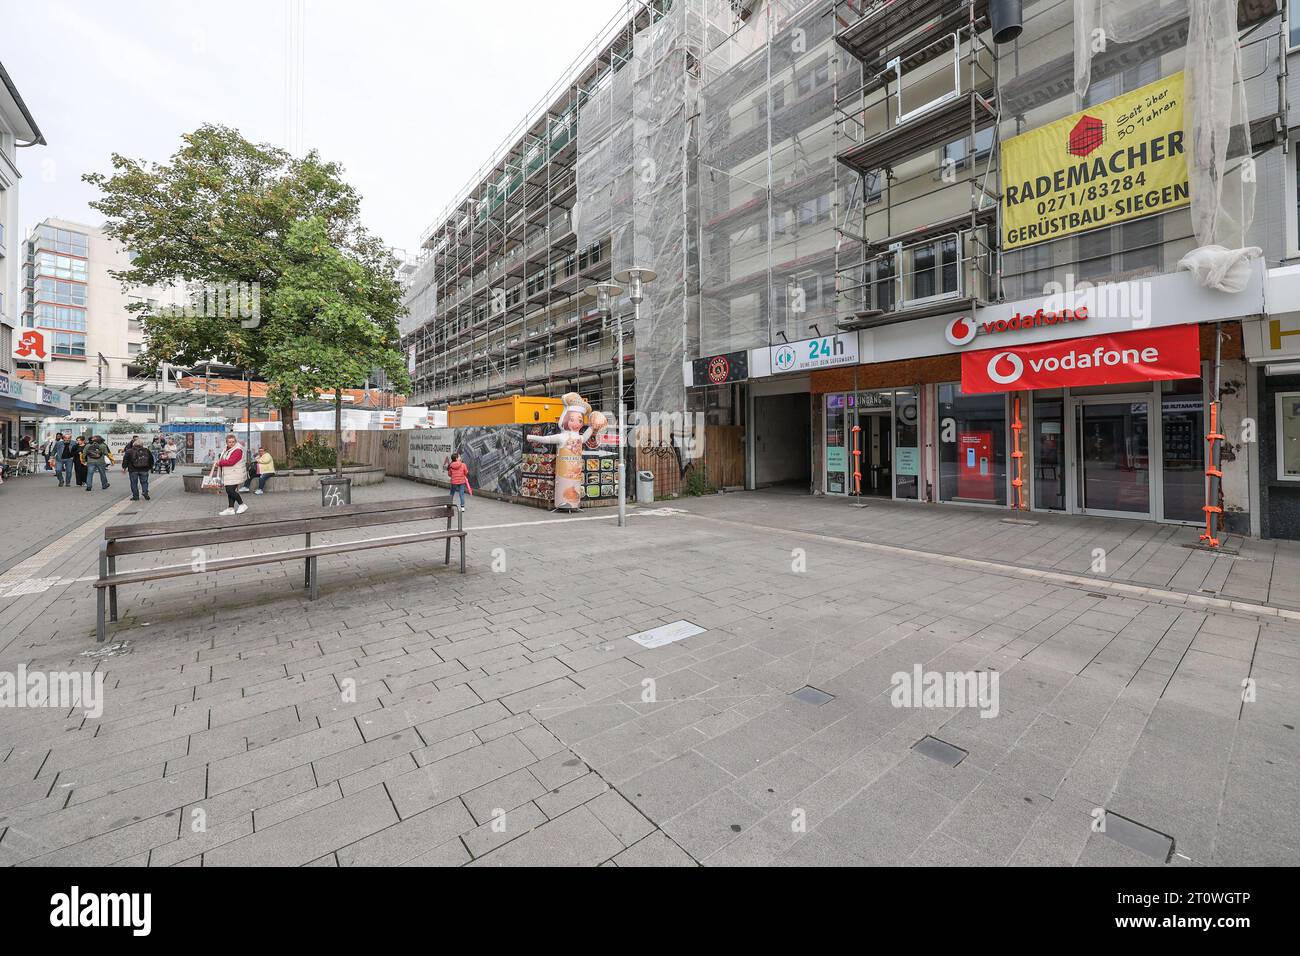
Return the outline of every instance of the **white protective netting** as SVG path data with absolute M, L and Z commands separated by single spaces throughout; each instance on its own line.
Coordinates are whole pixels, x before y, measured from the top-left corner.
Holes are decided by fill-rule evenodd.
M 1145 36 L 1153 19 L 1177 13 L 1188 16 L 1185 71 L 1184 142 L 1188 167 L 1192 225 L 1198 246 L 1180 260 L 1179 267 L 1191 271 L 1201 285 L 1230 292 L 1241 291 L 1249 275 L 1248 261 L 1262 252 L 1244 243 L 1254 217 L 1255 181 L 1237 22 L 1237 0 L 1171 0 L 1158 4 L 1141 4 L 1128 0 L 1075 0 L 1075 91 L 1082 97 L 1090 85 L 1092 58 L 1106 51 L 1108 44 L 1136 42 Z

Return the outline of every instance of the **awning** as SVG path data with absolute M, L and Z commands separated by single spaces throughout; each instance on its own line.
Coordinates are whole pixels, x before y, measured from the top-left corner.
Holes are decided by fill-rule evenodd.
M 277 410 L 278 406 L 264 396 L 250 396 L 233 393 L 186 390 L 163 390 L 144 385 L 131 387 L 103 387 L 91 384 L 66 387 L 65 393 L 73 403 L 136 404 L 182 407 L 202 405 L 214 410 L 242 410 L 251 407 L 254 412 L 267 412 Z M 295 401 L 294 406 L 297 411 L 315 411 L 333 409 L 333 401 Z M 368 406 L 345 401 L 344 408 L 364 408 Z

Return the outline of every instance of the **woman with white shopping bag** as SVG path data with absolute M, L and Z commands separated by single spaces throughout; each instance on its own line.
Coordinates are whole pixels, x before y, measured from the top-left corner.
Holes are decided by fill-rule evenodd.
M 234 434 L 228 434 L 226 438 L 226 447 L 223 455 L 218 457 L 203 484 L 205 488 L 217 485 L 224 487 L 228 500 L 228 507 L 218 514 L 222 516 L 241 514 L 247 511 L 247 507 L 239 493 L 239 488 L 248 480 L 247 457 Z

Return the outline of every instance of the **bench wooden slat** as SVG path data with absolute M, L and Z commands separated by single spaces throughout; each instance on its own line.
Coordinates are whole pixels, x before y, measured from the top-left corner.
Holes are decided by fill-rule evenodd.
M 243 515 L 225 516 L 212 515 L 197 519 L 129 523 L 114 525 L 105 528 L 104 536 L 107 541 L 153 535 L 261 525 L 276 522 L 304 520 L 322 517 L 322 507 L 277 510 L 273 512 L 251 511 Z M 387 512 L 399 515 L 411 509 L 451 505 L 452 498 L 448 495 L 347 505 L 328 509 L 330 516 L 362 515 L 377 512 Z
M 95 581 L 93 586 L 99 588 L 148 582 L 154 580 L 295 560 L 410 543 L 466 537 L 466 531 L 454 529 L 450 531 L 433 531 L 368 539 L 236 557 L 208 560 L 201 570 L 196 570 L 192 563 L 164 566 L 141 570 L 116 573 Z
M 449 505 L 432 505 L 408 509 L 401 512 L 382 512 L 354 515 L 319 514 L 311 519 L 286 520 L 239 527 L 222 527 L 210 530 L 195 530 L 113 540 L 108 541 L 109 556 L 119 556 L 177 550 L 308 533 L 320 533 L 424 520 L 442 519 L 451 514 Z

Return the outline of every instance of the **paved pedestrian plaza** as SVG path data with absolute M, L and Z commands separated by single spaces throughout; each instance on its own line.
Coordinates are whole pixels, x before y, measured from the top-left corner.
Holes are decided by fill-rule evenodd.
M 308 601 L 298 564 L 271 565 L 121 588 L 121 619 L 96 646 L 93 579 L 103 527 L 117 522 L 201 516 L 222 506 L 216 496 L 182 493 L 180 475 L 155 478 L 153 501 L 63 489 L 40 477 L 0 487 L 0 673 L 102 673 L 102 708 L 0 707 L 0 863 L 7 865 L 1022 865 L 1297 864 L 1300 851 L 1300 547 L 1232 538 L 1218 556 L 1197 549 L 1195 528 L 1035 514 L 1009 523 L 1006 512 L 837 500 L 771 492 L 720 495 L 633 509 L 621 530 L 609 508 L 570 517 L 480 498 L 470 499 L 468 573 L 443 565 L 440 543 L 322 557 L 319 601 Z M 438 488 L 394 478 L 353 493 L 357 502 L 433 495 Z M 979 699 L 919 693 L 933 674 L 969 676 Z M 629 636 L 684 621 L 694 635 L 648 648 Z M 318 494 L 248 496 L 252 509 L 310 506 Z M 123 568 L 189 560 L 175 554 L 124 559 Z M 215 546 L 213 557 L 297 542 Z

